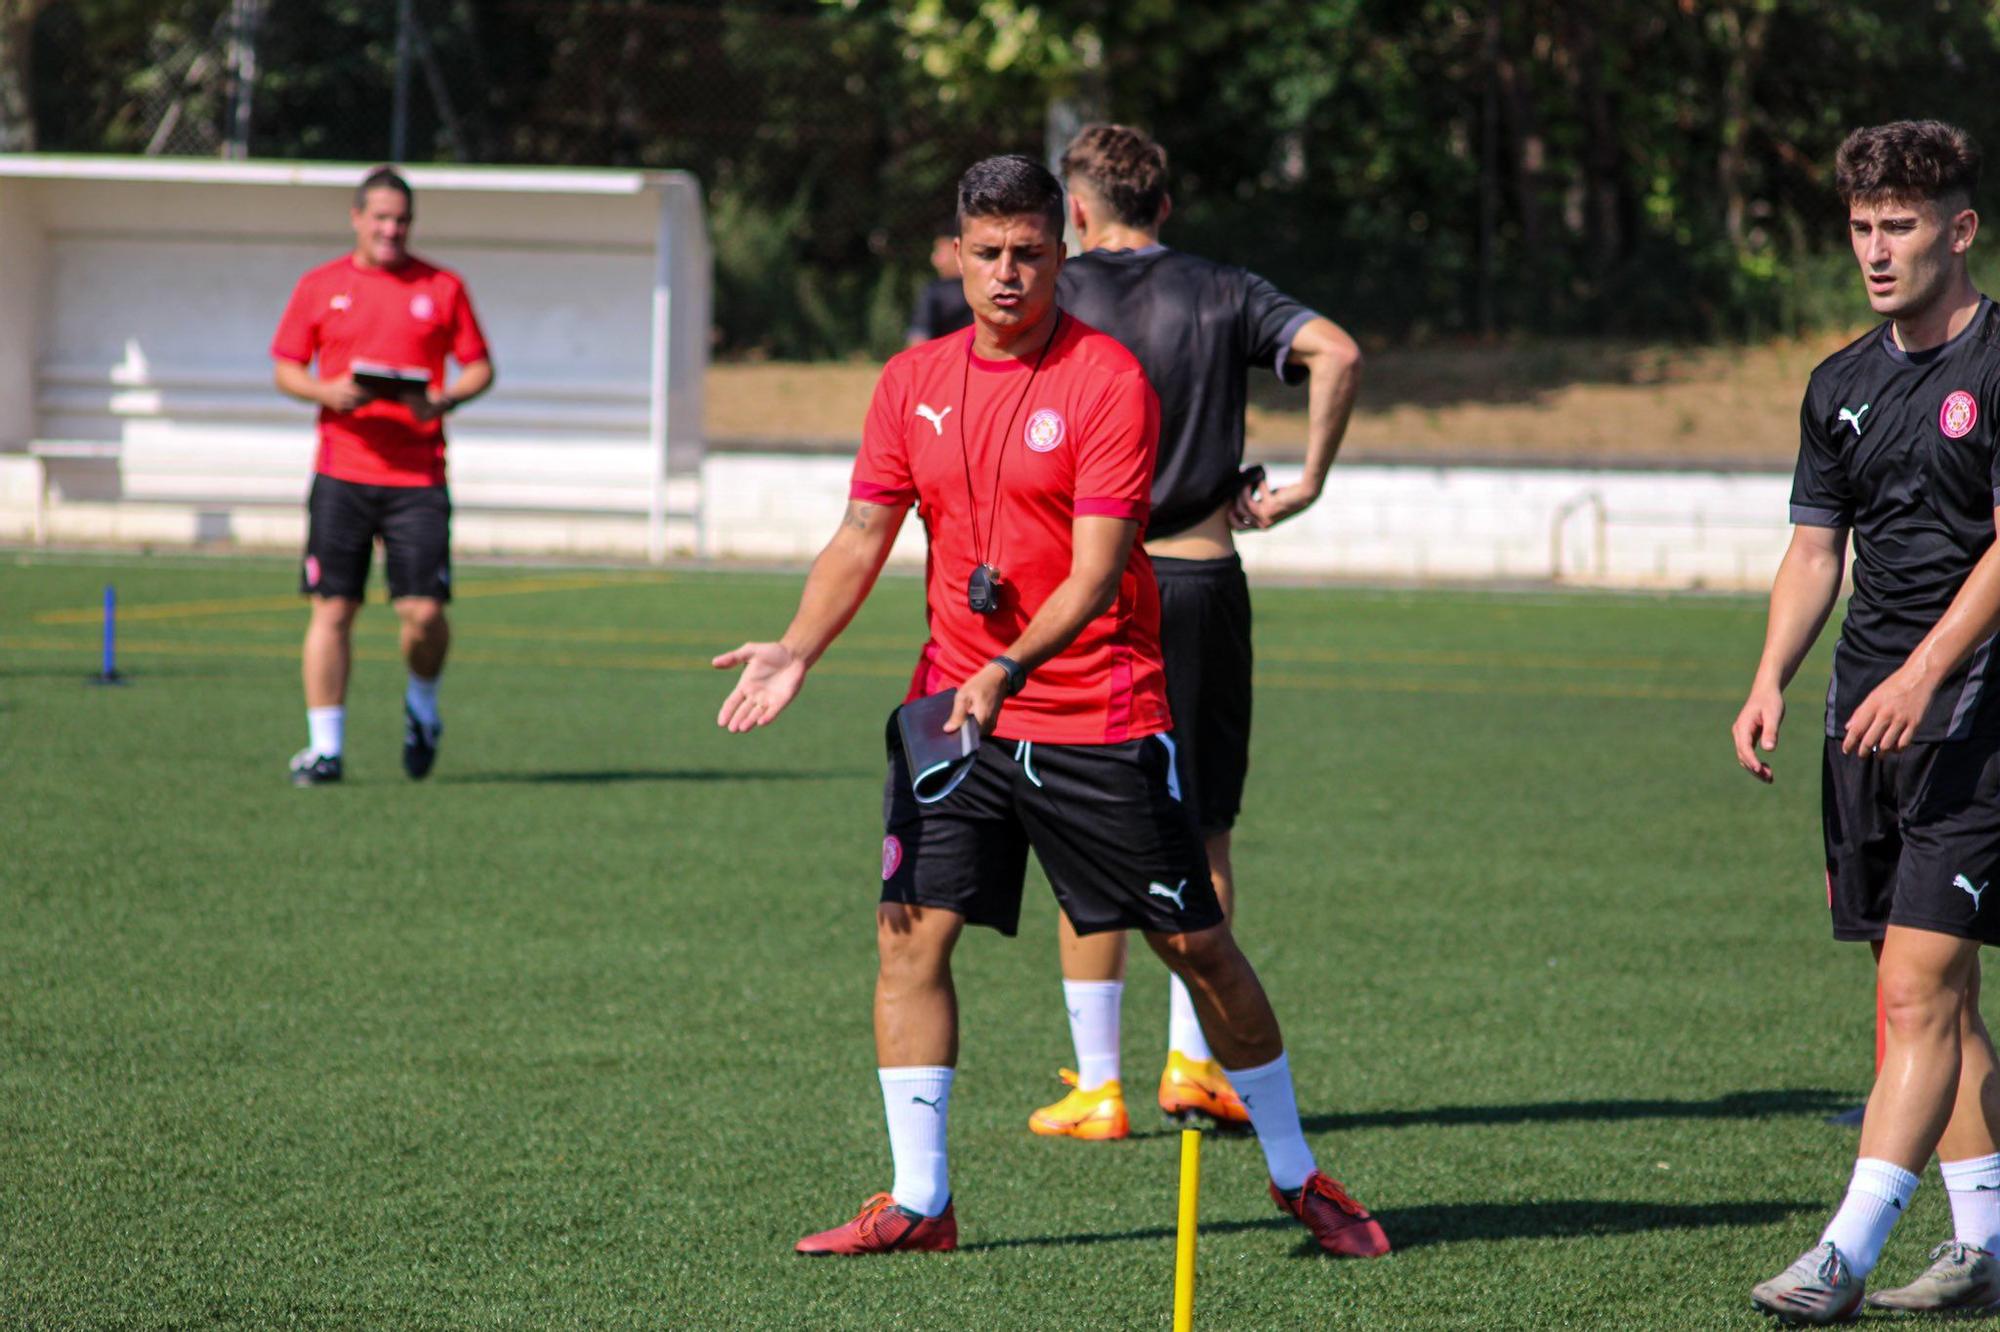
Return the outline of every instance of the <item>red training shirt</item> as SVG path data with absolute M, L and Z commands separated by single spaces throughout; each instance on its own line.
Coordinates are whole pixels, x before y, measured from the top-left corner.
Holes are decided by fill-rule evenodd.
M 355 360 L 429 369 L 433 388 L 442 389 L 447 354 L 463 365 L 485 359 L 489 352 L 460 276 L 412 256 L 395 269 L 361 267 L 350 254 L 310 270 L 298 281 L 270 347 L 273 357 L 309 365 L 317 354 L 321 378 L 340 378 Z M 419 423 L 407 403 L 377 398 L 346 414 L 320 409 L 317 473 L 345 481 L 384 486 L 425 486 L 445 484 L 444 433 L 441 418 Z
M 849 491 L 853 500 L 890 505 L 917 503 L 928 534 L 927 615 L 930 631 L 911 684 L 909 699 L 957 687 L 1010 645 L 1071 569 L 1073 517 L 1095 515 L 1146 521 L 1159 432 L 1158 399 L 1135 358 L 1117 341 L 1065 315 L 1037 374 L 1033 359 L 989 361 L 972 355 L 972 328 L 910 348 L 890 360 L 878 381 Z M 1159 637 L 1159 595 L 1149 559 L 1135 540 L 1113 605 L 1083 628 L 1069 646 L 1033 672 L 1021 693 L 1005 702 L 996 730 L 1004 738 L 1067 744 L 1117 743 L 1170 729 Z M 967 583 L 982 557 L 1003 575 L 1000 610 L 979 615 L 967 605 Z

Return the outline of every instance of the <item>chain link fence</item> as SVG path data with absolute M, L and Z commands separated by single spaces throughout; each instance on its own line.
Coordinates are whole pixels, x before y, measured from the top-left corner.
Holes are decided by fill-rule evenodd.
M 931 275 L 925 258 L 938 223 L 950 216 L 953 180 L 968 162 L 991 152 L 1042 150 L 1044 108 L 1030 101 L 996 117 L 953 106 L 950 93 L 885 96 L 923 76 L 894 44 L 813 0 L 715 6 L 543 0 L 178 0 L 137 16 L 111 7 L 54 0 L 36 23 L 34 105 L 38 146 L 45 150 L 340 160 L 642 167 L 694 171 L 707 189 L 717 260 L 718 349 L 727 354 L 816 357 L 885 352 L 899 345 L 912 295 Z

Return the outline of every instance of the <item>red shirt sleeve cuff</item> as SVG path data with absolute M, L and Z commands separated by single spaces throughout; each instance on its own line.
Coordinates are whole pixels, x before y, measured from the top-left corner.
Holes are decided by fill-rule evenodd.
M 312 353 L 308 351 L 303 353 L 285 347 L 273 346 L 270 350 L 270 355 L 275 359 L 280 359 L 308 366 L 312 360 Z
M 863 502 L 890 505 L 906 505 L 912 502 L 915 496 L 913 491 L 901 490 L 864 481 L 856 480 L 850 486 L 850 499 Z
M 1076 516 L 1102 516 L 1143 522 L 1149 516 L 1150 504 L 1149 500 L 1136 500 L 1106 497 L 1089 497 L 1076 499 L 1073 511 Z

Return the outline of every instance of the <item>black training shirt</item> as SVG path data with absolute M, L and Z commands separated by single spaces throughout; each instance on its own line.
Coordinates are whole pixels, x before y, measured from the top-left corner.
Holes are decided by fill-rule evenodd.
M 1906 659 L 1946 610 L 1971 570 L 1995 539 L 1994 510 L 2000 503 L 2000 434 L 2000 313 L 1985 298 L 1967 329 L 1940 347 L 1912 354 L 1899 349 L 1886 323 L 1829 357 L 1811 375 L 1801 411 L 1801 443 L 1790 504 L 1794 524 L 1853 529 L 1855 543 L 1852 595 L 1837 643 L 1826 711 L 1827 735 L 1841 735 L 1856 706 Z M 1914 738 L 1932 740 L 2000 735 L 2000 689 L 1994 686 L 1989 637 L 1940 685 Z
M 1111 335 L 1136 355 L 1161 401 L 1161 433 L 1147 537 L 1169 536 L 1197 525 L 1234 493 L 1242 461 L 1248 368 L 1267 365 L 1286 382 L 1300 382 L 1304 371 L 1286 360 L 1293 336 L 1315 313 L 1250 272 L 1153 244 L 1140 250 L 1093 250 L 1066 261 L 1059 278 L 1059 304 L 1084 323 Z
M 934 279 L 922 289 L 914 305 L 907 334 L 910 341 L 927 341 L 967 327 L 973 322 L 973 314 L 965 299 L 961 279 Z

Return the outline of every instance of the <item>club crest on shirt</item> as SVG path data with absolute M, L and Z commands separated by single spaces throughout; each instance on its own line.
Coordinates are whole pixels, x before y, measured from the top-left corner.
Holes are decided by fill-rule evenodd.
M 1045 408 L 1038 410 L 1029 417 L 1024 432 L 1024 441 L 1030 449 L 1039 453 L 1047 453 L 1058 447 L 1066 434 L 1066 425 L 1061 415 L 1053 409 Z
M 329 308 L 334 311 L 343 312 L 349 310 L 352 303 L 350 293 L 340 293 L 332 296 L 329 301 Z
M 409 311 L 412 318 L 425 321 L 431 320 L 435 314 L 435 304 L 429 293 L 418 293 L 411 298 Z
M 1944 435 L 1953 439 L 1962 438 L 1972 430 L 1978 419 L 1977 401 L 1969 391 L 1957 390 L 1946 396 L 1940 411 L 1939 427 Z
M 893 834 L 884 837 L 882 845 L 882 879 L 886 881 L 892 878 L 902 863 L 903 853 L 899 838 Z

